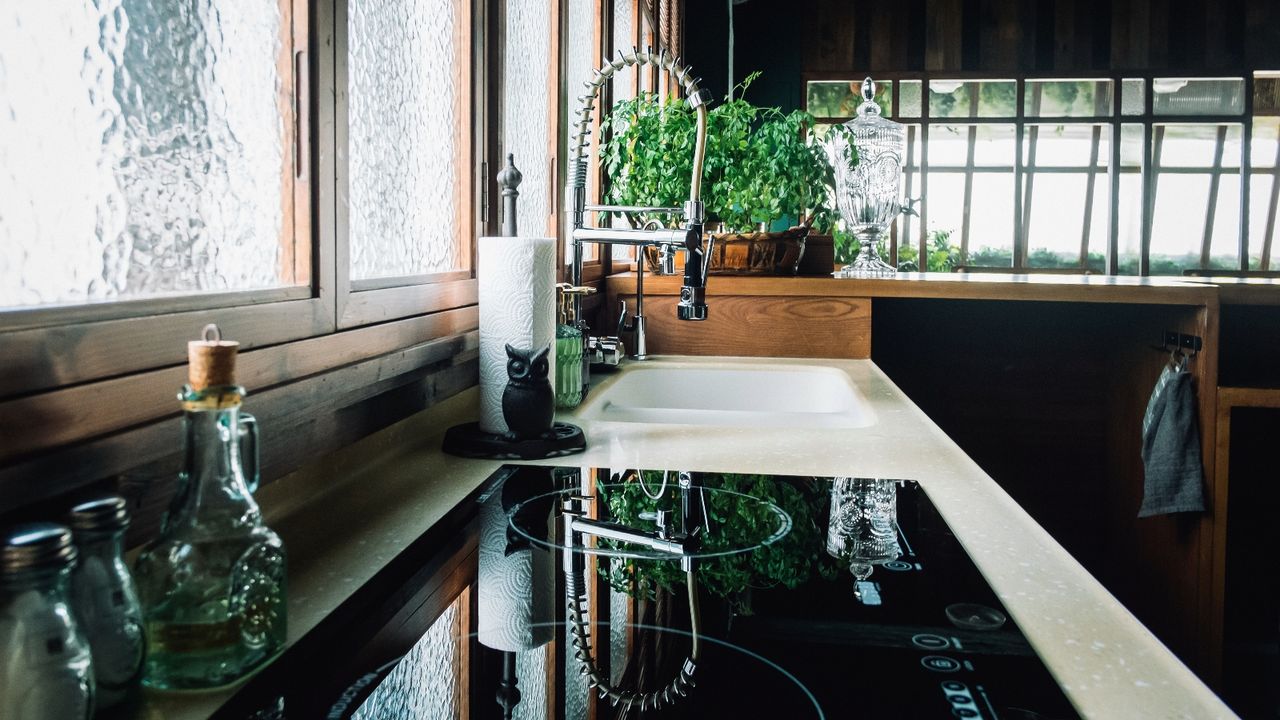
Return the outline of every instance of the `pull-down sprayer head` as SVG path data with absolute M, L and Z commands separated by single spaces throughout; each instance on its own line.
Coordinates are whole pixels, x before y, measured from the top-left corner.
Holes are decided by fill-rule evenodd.
M 698 87 L 699 79 L 691 77 L 689 69 L 665 50 L 655 54 L 651 49 L 633 49 L 628 52 L 619 52 L 616 59 L 605 62 L 584 85 L 589 92 L 579 99 L 582 103 L 579 111 L 574 146 L 574 158 L 569 166 L 574 188 L 568 199 L 572 204 L 568 209 L 572 217 L 574 253 L 570 281 L 576 285 L 581 284 L 582 241 L 616 241 L 624 233 L 602 231 L 599 237 L 593 237 L 594 228 L 584 228 L 587 164 L 586 150 L 591 116 L 600 88 L 622 68 L 639 65 L 651 65 L 667 70 L 685 91 L 689 105 L 696 113 L 696 133 L 689 200 L 684 204 L 684 238 L 679 244 L 686 252 L 683 284 L 676 316 L 681 320 L 699 321 L 707 318 L 705 292 L 710 244 L 703 242 L 704 207 L 699 195 L 705 156 L 708 110 L 712 97 L 710 92 Z M 628 238 L 629 244 L 642 245 L 666 242 L 655 237 L 652 242 Z

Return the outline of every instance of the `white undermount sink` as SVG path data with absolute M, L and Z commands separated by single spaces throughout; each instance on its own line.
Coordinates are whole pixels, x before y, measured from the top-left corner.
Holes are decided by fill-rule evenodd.
M 835 368 L 801 365 L 723 366 L 671 366 L 638 364 L 630 366 L 616 381 L 591 394 L 578 415 L 584 419 L 639 423 L 708 425 L 736 427 L 773 427 L 827 429 L 849 429 L 870 426 L 876 422 L 874 411 L 846 374 Z

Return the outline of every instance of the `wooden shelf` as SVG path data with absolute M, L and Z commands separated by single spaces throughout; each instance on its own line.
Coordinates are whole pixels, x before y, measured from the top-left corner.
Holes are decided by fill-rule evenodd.
M 713 276 L 708 283 L 708 297 L 737 295 L 806 297 L 921 298 L 1181 305 L 1213 305 L 1221 295 L 1221 286 L 1210 279 L 1196 279 L 1090 275 L 982 274 L 946 273 L 902 273 L 891 279 L 841 279 L 826 277 L 763 277 Z M 1231 278 L 1233 298 L 1251 298 L 1253 304 L 1280 304 L 1280 282 L 1259 280 L 1237 285 Z M 645 295 L 678 295 L 682 281 L 680 276 L 645 276 Z M 627 272 L 608 276 L 609 294 L 629 295 L 635 292 L 635 272 Z

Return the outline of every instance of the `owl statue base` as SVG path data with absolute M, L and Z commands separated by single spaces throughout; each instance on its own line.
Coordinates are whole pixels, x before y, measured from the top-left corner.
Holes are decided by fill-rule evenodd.
M 565 456 L 582 452 L 586 447 L 585 436 L 581 428 L 571 424 L 560 422 L 554 423 L 549 431 L 536 437 L 525 439 L 510 439 L 507 435 L 490 433 L 481 430 L 478 421 L 452 427 L 445 434 L 442 446 L 444 452 L 461 457 L 502 460 L 534 460 Z

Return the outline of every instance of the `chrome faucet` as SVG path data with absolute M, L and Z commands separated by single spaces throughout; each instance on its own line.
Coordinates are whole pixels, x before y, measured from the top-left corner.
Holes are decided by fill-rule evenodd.
M 701 658 L 701 615 L 698 602 L 697 559 L 708 518 L 701 487 L 693 487 L 691 473 L 679 472 L 677 478 L 680 503 L 679 518 L 672 518 L 673 511 L 657 510 L 654 530 L 637 529 L 618 523 L 589 518 L 585 503 L 597 502 L 597 497 L 581 495 L 581 475 L 570 476 L 561 507 L 561 520 L 563 536 L 562 568 L 565 575 L 566 617 L 574 657 L 579 661 L 590 685 L 613 706 L 629 711 L 634 707 L 643 712 L 674 704 L 687 695 L 695 685 L 693 679 Z M 691 647 L 684 661 L 669 682 L 659 688 L 644 691 L 617 687 L 597 664 L 588 628 L 590 617 L 587 592 L 585 555 L 594 550 L 588 545 L 592 539 L 602 539 L 647 548 L 656 556 L 680 561 L 688 591 Z M 640 472 L 636 470 L 636 480 L 648 496 Z M 666 490 L 666 476 L 665 472 L 659 498 Z
M 582 245 L 589 242 L 658 248 L 665 269 L 674 271 L 674 255 L 679 248 L 687 251 L 677 316 L 680 320 L 699 321 L 707 319 L 705 296 L 710 240 L 703 245 L 704 207 L 699 195 L 705 152 L 710 92 L 698 87 L 699 79 L 691 77 L 689 69 L 664 49 L 659 53 L 634 48 L 593 71 L 593 77 L 583 84 L 589 92 L 581 98 L 570 170 L 573 190 L 566 195 L 572 204 L 567 210 L 571 215 L 573 252 L 570 280 L 574 285 L 582 284 Z M 591 117 L 601 87 L 621 69 L 639 65 L 651 65 L 667 70 L 684 89 L 690 106 L 696 113 L 696 133 L 689 200 L 680 208 L 597 205 L 586 205 L 587 147 Z M 585 226 L 584 216 L 587 211 L 626 213 L 682 214 L 684 227 L 676 229 L 616 229 Z M 623 300 L 618 325 L 619 332 L 634 332 L 633 357 L 642 361 L 647 354 L 643 308 L 644 259 L 642 250 L 638 259 L 636 311 L 631 321 L 627 321 L 626 305 Z M 584 366 L 584 381 L 589 377 Z

